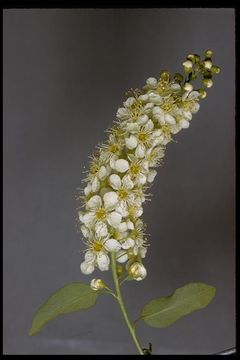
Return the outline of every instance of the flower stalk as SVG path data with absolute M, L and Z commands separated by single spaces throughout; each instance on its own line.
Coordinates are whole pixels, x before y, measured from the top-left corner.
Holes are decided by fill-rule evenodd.
M 135 330 L 128 316 L 121 292 L 120 285 L 117 273 L 116 264 L 116 255 L 115 253 L 111 253 L 111 266 L 114 283 L 116 292 L 116 298 L 118 302 L 125 321 L 132 338 L 133 341 L 139 353 L 139 354 L 144 355 L 143 351 L 136 336 Z

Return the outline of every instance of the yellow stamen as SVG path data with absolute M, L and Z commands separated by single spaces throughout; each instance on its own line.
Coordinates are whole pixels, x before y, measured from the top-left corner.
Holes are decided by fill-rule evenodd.
M 120 189 L 118 192 L 118 196 L 120 200 L 126 199 L 128 196 L 128 191 L 124 189 Z
M 98 252 L 102 250 L 103 246 L 101 243 L 97 242 L 96 241 L 93 245 L 93 250 Z
M 106 216 L 106 210 L 103 208 L 99 208 L 96 212 L 96 218 L 99 220 L 103 220 Z

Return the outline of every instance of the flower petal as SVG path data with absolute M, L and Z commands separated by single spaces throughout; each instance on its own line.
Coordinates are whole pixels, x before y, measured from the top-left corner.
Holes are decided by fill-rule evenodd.
M 146 84 L 150 87 L 156 87 L 158 82 L 157 83 L 157 79 L 153 77 L 149 77 L 146 81 Z
M 126 107 L 131 107 L 136 101 L 137 100 L 133 97 L 130 97 L 122 104 Z
M 122 181 L 121 180 L 120 176 L 116 174 L 111 174 L 113 175 L 110 175 L 109 179 L 109 183 L 111 187 L 115 190 L 118 190 L 121 186 Z
M 105 166 L 101 166 L 98 172 L 98 176 L 100 180 L 104 180 L 107 175 L 107 170 Z
M 135 241 L 133 239 L 129 238 L 125 240 L 122 244 L 122 248 L 124 249 L 128 249 L 134 246 L 135 245 Z
M 155 104 L 159 104 L 158 105 L 162 103 L 163 101 L 162 97 L 159 95 L 153 92 L 152 92 L 148 94 L 149 96 L 149 101 Z
M 85 213 L 85 214 L 81 216 L 81 221 L 88 227 L 90 227 L 95 221 L 96 220 L 94 212 L 89 212 Z
M 126 232 L 128 229 L 127 223 L 125 222 L 121 222 L 118 227 L 117 230 L 120 232 Z
M 194 113 L 198 112 L 198 111 L 200 107 L 199 103 L 197 102 L 195 102 L 191 108 L 191 112 Z
M 133 188 L 134 186 L 134 184 L 131 179 L 130 175 L 125 175 L 122 179 L 122 185 L 124 189 L 128 189 L 129 190 Z
M 165 117 L 165 121 L 169 124 L 173 125 L 176 124 L 176 120 L 175 119 L 172 115 L 168 114 L 166 114 Z
M 128 253 L 127 255 L 126 251 L 122 250 L 119 250 L 116 255 L 116 259 L 119 263 L 123 263 L 127 261 L 128 259 Z
M 136 148 L 137 144 L 137 138 L 133 135 L 129 135 L 131 136 L 125 139 L 126 146 L 128 149 L 132 149 Z
M 189 111 L 184 111 L 183 114 L 184 118 L 189 121 L 190 120 L 192 119 L 192 113 Z
M 132 221 L 128 220 L 127 221 L 127 226 L 129 230 L 134 230 L 134 225 Z
M 119 108 L 117 112 L 116 117 L 122 120 L 127 120 L 129 117 L 129 113 L 127 109 L 123 107 L 124 108 Z
M 86 262 L 85 261 L 81 263 L 80 267 L 81 271 L 83 274 L 87 275 L 91 274 L 94 270 L 94 265 L 92 263 Z
M 145 146 L 141 143 L 139 144 L 138 145 L 135 151 L 135 156 L 138 158 L 144 158 L 146 151 L 146 150 Z
M 109 268 L 110 259 L 109 259 L 108 255 L 101 251 L 97 254 L 97 264 L 100 270 L 103 271 L 107 271 Z
M 88 262 L 93 263 L 95 260 L 96 256 L 94 252 L 90 250 L 88 250 L 85 254 L 85 262 Z
M 200 94 L 199 93 L 198 91 L 191 91 L 191 92 L 188 97 L 189 99 L 193 100 L 198 99 Z
M 99 195 L 95 195 L 91 197 L 86 204 L 87 208 L 90 209 L 95 209 L 101 206 L 102 204 L 102 200 L 100 196 Z
M 108 239 L 104 244 L 104 246 L 106 250 L 111 252 L 114 251 L 119 251 L 121 249 L 121 245 L 117 240 L 113 239 Z
M 154 126 L 153 121 L 152 120 L 148 120 L 148 121 L 144 127 L 144 130 L 149 131 L 153 130 Z
M 95 228 L 96 237 L 99 238 L 100 238 L 108 236 L 108 232 L 107 225 L 105 223 L 101 222 L 97 222 Z
M 150 183 L 154 181 L 155 176 L 157 175 L 157 171 L 155 170 L 150 170 L 148 175 L 147 178 L 148 182 L 150 182 Z
M 87 196 L 91 193 L 92 189 L 91 185 L 89 182 L 88 184 L 84 189 L 84 194 Z
M 187 120 L 183 119 L 179 121 L 179 124 L 182 128 L 186 128 L 185 129 L 189 127 L 189 122 Z
M 84 225 L 81 226 L 81 231 L 84 237 L 87 238 L 88 238 L 90 233 L 88 228 Z
M 96 176 L 95 176 L 92 183 L 92 190 L 94 193 L 98 192 L 98 191 L 100 188 L 100 182 Z
M 129 213 L 128 212 L 127 205 L 125 201 L 120 201 L 118 205 L 116 206 L 115 210 L 123 216 L 121 217 L 125 217 L 128 216 Z
M 129 164 L 127 160 L 123 159 L 119 159 L 115 161 L 115 168 L 118 172 L 122 173 L 126 172 L 129 168 Z
M 145 114 L 141 115 L 138 119 L 138 124 L 143 125 L 147 123 L 145 122 L 147 122 L 149 118 L 148 119 L 148 115 Z
M 139 185 L 144 185 L 146 183 L 147 179 L 145 175 L 141 173 L 136 177 L 136 183 Z
M 122 218 L 122 215 L 115 211 L 114 211 L 109 214 L 108 213 L 107 220 L 110 226 L 115 227 L 113 228 L 117 228 L 121 222 Z
M 118 196 L 116 192 L 112 191 L 105 193 L 103 196 L 104 205 L 106 209 L 109 209 L 114 207 L 118 202 Z

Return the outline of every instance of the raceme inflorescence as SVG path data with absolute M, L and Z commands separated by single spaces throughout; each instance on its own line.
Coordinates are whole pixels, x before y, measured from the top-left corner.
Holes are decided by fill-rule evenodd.
M 147 192 L 157 173 L 156 168 L 162 164 L 165 153 L 166 146 L 173 141 L 173 136 L 183 129 L 188 129 L 193 116 L 200 109 L 199 101 L 206 97 L 206 91 L 202 88 L 195 89 L 191 83 L 202 76 L 202 85 L 209 88 L 213 84 L 212 75 L 219 72 L 219 68 L 211 63 L 212 52 L 208 50 L 205 54 L 205 58 L 203 62 L 198 55 L 189 55 L 183 64 L 185 77 L 178 73 L 171 77 L 170 73 L 166 71 L 161 72 L 159 79 L 152 77 L 148 78 L 142 90 L 137 89 L 130 91 L 126 100 L 118 110 L 116 116 L 118 120 L 109 131 L 109 140 L 98 147 L 98 151 L 92 156 L 83 191 L 84 210 L 79 211 L 79 217 L 81 224 L 81 231 L 87 247 L 84 260 L 81 264 L 81 271 L 85 274 L 91 274 L 97 266 L 102 271 L 108 270 L 110 265 L 109 253 L 115 252 L 117 262 L 125 265 L 125 269 L 133 279 L 138 280 L 145 278 L 147 272 L 141 261 L 146 256 L 148 243 L 145 234 L 145 225 L 141 217 L 143 213 L 142 205 L 148 197 Z
M 121 287 L 126 280 L 140 281 L 146 278 L 147 271 L 143 263 L 149 244 L 146 235 L 146 226 L 142 220 L 144 202 L 149 199 L 149 189 L 157 173 L 156 169 L 162 164 L 167 145 L 174 141 L 174 135 L 180 131 L 189 127 L 193 116 L 200 108 L 200 101 L 207 96 L 206 89 L 213 85 L 213 75 L 220 73 L 220 68 L 212 63 L 212 50 L 206 50 L 203 59 L 197 54 L 189 54 L 183 64 L 183 74 L 177 73 L 172 76 L 168 71 L 161 71 L 159 78 L 149 77 L 142 89 L 130 89 L 121 107 L 117 111 L 114 126 L 108 131 L 108 140 L 98 146 L 95 152 L 90 158 L 90 164 L 80 192 L 81 205 L 78 212 L 78 221 L 85 245 L 84 258 L 80 265 L 81 273 L 91 275 L 97 267 L 100 271 L 106 271 L 111 268 L 114 286 L 114 290 L 101 278 L 92 278 L 89 284 L 78 282 L 70 283 L 52 294 L 36 313 L 33 319 L 29 334 L 34 335 L 38 332 L 51 320 L 59 315 L 90 308 L 94 305 L 99 295 L 106 294 L 112 295 L 119 305 L 130 334 L 139 354 L 143 355 L 152 353 L 152 344 L 147 349 L 141 346 L 136 334 L 136 326 L 140 320 L 153 327 L 163 328 L 172 324 L 183 316 L 207 306 L 215 296 L 215 287 L 199 282 L 187 284 L 177 289 L 169 296 L 152 299 L 143 307 L 138 319 L 133 322 L 129 317 L 122 296 Z

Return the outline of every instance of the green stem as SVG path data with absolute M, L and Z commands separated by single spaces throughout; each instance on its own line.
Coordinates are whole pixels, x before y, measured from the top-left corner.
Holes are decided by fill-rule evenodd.
M 122 313 L 125 321 L 130 333 L 134 343 L 139 353 L 139 354 L 144 355 L 143 351 L 137 339 L 135 332 L 135 330 L 132 324 L 129 319 L 124 303 L 123 298 L 121 293 L 119 281 L 116 268 L 116 257 L 115 253 L 111 253 L 111 265 L 114 283 L 116 291 L 117 299 Z

